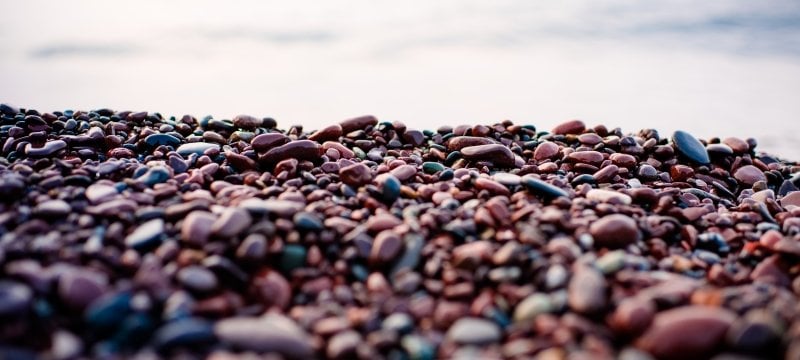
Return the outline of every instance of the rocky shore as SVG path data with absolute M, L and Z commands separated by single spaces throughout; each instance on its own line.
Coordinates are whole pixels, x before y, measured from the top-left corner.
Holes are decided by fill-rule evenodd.
M 240 115 L 230 120 L 101 109 L 45 113 L 0 104 L 0 355 L 15 359 L 139 358 L 398 359 L 800 359 L 800 165 L 757 152 L 755 139 L 697 139 L 689 133 L 660 134 L 652 128 L 630 133 L 573 120 L 547 131 L 506 121 L 489 125 L 444 127 L 425 132 L 365 115 L 310 132 L 298 125 L 280 129 L 274 119 Z

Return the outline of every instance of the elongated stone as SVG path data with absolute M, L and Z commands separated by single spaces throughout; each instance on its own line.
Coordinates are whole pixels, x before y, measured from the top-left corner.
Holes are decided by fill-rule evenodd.
M 186 156 L 192 154 L 196 154 L 201 155 L 207 150 L 215 148 L 219 148 L 219 144 L 200 142 L 193 143 L 187 143 L 180 146 L 175 150 L 179 155 Z
M 264 134 L 261 134 L 254 137 L 251 142 L 251 146 L 259 153 L 263 153 L 275 147 L 288 143 L 291 140 L 286 135 L 279 133 L 268 133 Z
M 700 141 L 690 134 L 684 131 L 678 130 L 673 135 L 672 140 L 677 150 L 683 155 L 690 160 L 700 164 L 708 164 L 710 161 L 708 153 L 706 149 Z
M 360 130 L 365 128 L 368 126 L 373 126 L 378 123 L 378 119 L 371 115 L 365 115 L 357 117 L 348 119 L 340 122 L 339 125 L 341 126 L 343 134 L 347 134 L 356 130 Z
M 489 144 L 487 145 L 481 145 L 465 147 L 461 149 L 461 153 L 465 159 L 472 161 L 490 161 L 495 165 L 501 167 L 515 167 L 515 160 L 514 155 L 508 147 L 498 144 Z
M 273 166 L 283 160 L 293 158 L 299 160 L 307 160 L 312 161 L 319 160 L 321 147 L 318 143 L 310 140 L 297 140 L 268 150 L 265 154 L 259 157 L 259 161 L 262 165 L 269 166 Z
M 67 143 L 62 140 L 55 140 L 47 142 L 42 148 L 36 148 L 29 144 L 25 148 L 25 155 L 32 157 L 45 157 L 50 156 L 61 150 L 65 149 L 67 147 Z

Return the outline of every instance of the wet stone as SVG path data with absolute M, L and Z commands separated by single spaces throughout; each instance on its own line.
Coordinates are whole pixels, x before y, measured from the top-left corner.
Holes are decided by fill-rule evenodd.
M 165 224 L 163 219 L 153 219 L 139 226 L 130 234 L 125 239 L 125 244 L 130 247 L 141 251 L 158 245 L 161 241 L 164 235 Z
M 309 136 L 309 139 L 315 141 L 322 143 L 322 142 L 330 140 L 337 140 L 342 134 L 342 128 L 339 124 L 334 124 L 319 130 Z
M 69 214 L 72 210 L 71 206 L 66 202 L 62 200 L 48 200 L 37 205 L 34 209 L 34 213 L 40 215 L 38 216 L 55 218 L 56 217 L 63 217 Z
M 25 147 L 25 155 L 32 157 L 45 157 L 53 155 L 59 151 L 64 149 L 67 147 L 67 143 L 62 140 L 55 140 L 51 141 L 48 141 L 43 147 L 37 148 L 34 147 L 29 144 Z
M 547 198 L 568 197 L 568 193 L 560 188 L 548 183 L 530 176 L 523 176 L 521 182 L 529 191 Z
M 624 247 L 639 240 L 640 234 L 635 220 L 625 215 L 617 214 L 612 214 L 601 218 L 591 224 L 589 230 L 597 247 L 602 247 L 617 248 Z
M 178 147 L 181 143 L 180 139 L 168 134 L 153 134 L 145 137 L 145 142 L 148 146 L 155 147 L 161 145 L 166 145 L 174 147 Z
M 213 327 L 211 323 L 203 319 L 190 317 L 176 320 L 168 323 L 160 327 L 153 335 L 153 341 L 158 349 L 165 350 L 181 347 L 186 347 L 201 346 L 215 342 L 216 338 Z
M 736 316 L 727 310 L 715 307 L 697 306 L 687 306 L 661 312 L 657 314 L 651 326 L 636 342 L 636 346 L 650 353 L 660 359 L 708 358 L 722 343 L 729 328 L 734 321 Z
M 357 163 L 341 168 L 339 171 L 339 175 L 341 179 L 344 183 L 354 187 L 359 187 L 367 184 L 372 181 L 372 175 L 370 170 L 367 166 L 362 163 Z
M 280 133 L 268 133 L 255 136 L 251 141 L 252 147 L 259 153 L 263 153 L 275 147 L 288 143 L 290 140 L 287 136 Z
M 284 316 L 276 314 L 267 314 L 260 317 L 237 317 L 224 319 L 216 323 L 214 327 L 214 333 L 221 341 L 236 348 L 261 353 L 276 353 L 290 359 L 307 359 L 312 357 L 314 352 L 309 335 L 292 320 Z
M 224 210 L 218 219 L 216 219 L 211 227 L 210 231 L 217 236 L 225 238 L 235 237 L 244 232 L 247 228 L 251 226 L 252 222 L 251 216 L 244 209 L 231 207 Z
M 216 289 L 218 285 L 217 277 L 212 272 L 205 268 L 200 266 L 189 266 L 179 270 L 176 276 L 178 282 L 188 290 L 199 293 L 207 293 Z
M 702 143 L 690 134 L 684 131 L 678 130 L 673 134 L 672 141 L 678 151 L 684 156 L 695 163 L 704 164 L 708 164 L 710 161 L 708 153 Z
M 24 315 L 31 306 L 33 299 L 33 293 L 30 288 L 23 284 L 5 280 L 0 280 L 0 317 L 12 317 L 15 315 Z
M 572 134 L 579 134 L 583 132 L 586 128 L 585 124 L 580 120 L 572 120 L 560 124 L 553 128 L 552 133 L 561 135 Z
M 766 177 L 762 171 L 756 167 L 752 165 L 745 165 L 736 170 L 733 174 L 734 178 L 743 184 L 750 186 L 754 184 L 759 181 L 766 181 Z
M 488 145 L 483 145 L 471 146 L 461 149 L 461 153 L 465 159 L 473 161 L 489 161 L 499 167 L 511 167 L 515 166 L 515 159 L 513 154 L 508 147 L 498 144 L 490 144 Z
M 471 345 L 485 345 L 497 342 L 502 338 L 502 334 L 500 328 L 494 323 L 488 320 L 478 318 L 466 317 L 458 320 L 449 328 L 445 336 L 447 340 L 460 344 Z
M 422 167 L 423 171 L 428 174 L 434 174 L 438 172 L 442 171 L 446 168 L 441 164 L 437 162 L 423 162 Z
M 207 150 L 214 149 L 219 149 L 219 144 L 200 142 L 196 142 L 194 143 L 187 143 L 179 146 L 176 150 L 177 153 L 185 157 L 191 154 L 203 155 Z

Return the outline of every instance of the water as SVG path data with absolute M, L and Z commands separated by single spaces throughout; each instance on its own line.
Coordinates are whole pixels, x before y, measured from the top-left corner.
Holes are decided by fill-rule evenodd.
M 400 120 L 415 128 L 435 128 L 443 124 L 488 123 L 506 119 L 547 129 L 562 121 L 579 117 L 590 125 L 602 123 L 629 131 L 654 127 L 665 135 L 680 127 L 700 137 L 721 136 L 756 137 L 762 150 L 800 161 L 800 2 L 792 0 L 674 1 L 647 2 L 627 0 L 577 1 L 359 1 L 152 1 L 120 2 L 98 1 L 0 1 L 0 10 L 5 15 L 0 27 L 0 101 L 42 110 L 109 108 L 158 111 L 166 115 L 195 114 L 229 118 L 239 113 L 276 117 L 280 125 L 302 124 L 311 129 L 355 115 L 370 113 L 386 120 Z

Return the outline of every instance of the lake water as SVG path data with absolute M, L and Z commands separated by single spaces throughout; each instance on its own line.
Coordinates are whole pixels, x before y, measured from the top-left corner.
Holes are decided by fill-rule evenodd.
M 228 118 L 240 113 L 275 117 L 281 125 L 302 124 L 312 129 L 355 115 L 371 113 L 385 120 L 401 120 L 411 127 L 432 129 L 444 124 L 489 123 L 506 119 L 547 129 L 562 121 L 579 117 L 590 125 L 601 123 L 633 132 L 641 128 L 655 128 L 665 135 L 680 127 L 700 137 L 719 136 L 756 137 L 762 150 L 800 161 L 800 2 L 795 0 L 661 1 L 604 0 L 600 1 L 457 0 L 449 1 L 171 1 L 0 1 L 0 101 L 41 110 L 109 108 L 158 111 L 166 115 L 194 114 Z

